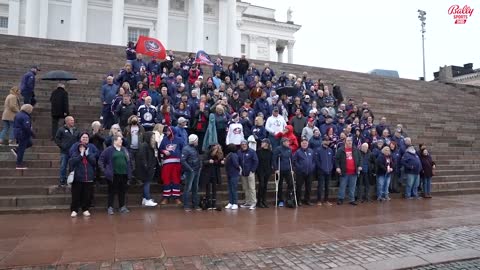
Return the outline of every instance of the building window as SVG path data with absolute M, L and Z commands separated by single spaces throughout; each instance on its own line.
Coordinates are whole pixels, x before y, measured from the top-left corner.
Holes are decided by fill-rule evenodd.
M 145 28 L 132 27 L 128 27 L 128 41 L 131 41 L 135 42 L 137 41 L 139 36 L 149 36 L 149 29 Z
M 171 10 L 179 11 L 184 12 L 185 12 L 185 0 L 169 0 L 169 6 Z M 160 1 L 162 0 L 158 0 Z
M 0 19 L 0 28 L 8 28 L 8 17 L 5 17 L 1 16 Z
M 244 54 L 246 53 L 246 45 L 245 44 L 241 44 L 241 53 Z

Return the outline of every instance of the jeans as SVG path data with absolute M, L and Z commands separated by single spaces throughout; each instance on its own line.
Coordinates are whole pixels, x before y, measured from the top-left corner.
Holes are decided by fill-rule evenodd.
M 22 165 L 23 161 L 24 154 L 27 148 L 31 147 L 33 144 L 31 138 L 27 138 L 29 139 L 23 139 L 18 141 L 17 154 L 17 159 L 16 164 L 17 166 Z
M 424 187 L 423 188 L 424 194 L 429 195 L 431 192 L 431 183 L 432 177 L 424 177 L 423 180 Z
M 323 171 L 319 171 L 318 174 L 319 174 L 317 192 L 317 202 L 326 202 L 328 201 L 329 193 L 329 183 L 331 179 L 331 174 L 322 172 Z M 324 193 L 323 201 L 322 198 L 322 189 Z
M 357 175 L 355 174 L 353 175 L 344 175 L 340 176 L 340 185 L 338 195 L 338 199 L 340 200 L 344 200 L 345 198 L 345 193 L 348 183 L 348 195 L 351 203 L 355 201 L 355 191 L 356 187 Z
M 419 178 L 420 178 L 418 174 L 406 174 L 407 179 L 406 184 L 405 190 L 405 194 L 404 194 L 407 199 L 413 196 L 414 197 L 418 197 Z
M 245 203 L 249 205 L 256 205 L 257 201 L 256 199 L 255 182 L 255 175 L 252 171 L 248 176 L 241 176 L 242 186 L 243 189 L 245 193 Z
M 234 177 L 228 176 L 228 189 L 229 203 L 232 204 L 238 204 L 238 194 L 237 189 L 240 176 L 232 176 Z
M 183 194 L 184 198 L 184 208 L 191 208 L 192 204 L 192 199 L 193 201 L 193 208 L 197 208 L 199 205 L 199 200 L 198 191 L 200 172 L 198 171 L 193 171 L 191 172 L 186 172 L 185 175 L 186 173 L 185 185 Z
M 68 158 L 68 154 L 64 153 L 61 153 L 60 156 L 60 184 L 66 184 L 67 180 L 67 172 Z
M 382 175 L 377 175 L 377 199 L 386 198 L 388 198 L 389 193 L 388 189 L 390 184 L 391 176 L 391 174 L 386 174 Z
M 150 186 L 152 179 L 148 177 L 144 178 L 146 179 L 142 179 L 143 181 L 143 198 L 147 200 L 149 200 L 151 199 L 150 190 Z
M 0 140 L 4 140 L 6 135 L 9 130 L 9 136 L 8 136 L 10 141 L 12 141 L 16 138 L 14 136 L 13 121 L 3 120 L 3 128 L 0 134 Z

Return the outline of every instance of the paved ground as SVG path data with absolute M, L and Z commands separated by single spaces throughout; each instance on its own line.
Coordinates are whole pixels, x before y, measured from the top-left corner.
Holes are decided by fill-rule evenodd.
M 474 259 L 476 260 L 471 260 L 454 262 L 442 264 L 439 264 L 428 266 L 423 267 L 415 268 L 415 270 L 480 270 L 480 259 Z
M 394 200 L 388 203 L 362 205 L 354 207 L 348 205 L 337 207 L 306 207 L 295 210 L 287 209 L 261 209 L 254 211 L 245 210 L 234 212 L 196 212 L 188 213 L 175 209 L 162 210 L 154 209 L 137 210 L 125 216 L 106 216 L 104 212 L 96 213 L 89 219 L 80 218 L 70 219 L 67 212 L 24 215 L 0 215 L 0 268 L 42 265 L 59 269 L 118 269 L 125 270 L 158 269 L 321 269 L 354 266 L 346 269 L 392 269 L 480 257 L 480 194 L 457 197 L 440 197 L 429 200 L 412 201 Z

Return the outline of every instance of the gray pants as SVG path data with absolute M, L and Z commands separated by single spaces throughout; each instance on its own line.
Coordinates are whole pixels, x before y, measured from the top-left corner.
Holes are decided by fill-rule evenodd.
M 255 174 L 250 172 L 249 176 L 241 176 L 242 187 L 245 193 L 245 203 L 249 205 L 256 205 L 257 200 L 256 199 L 255 180 Z

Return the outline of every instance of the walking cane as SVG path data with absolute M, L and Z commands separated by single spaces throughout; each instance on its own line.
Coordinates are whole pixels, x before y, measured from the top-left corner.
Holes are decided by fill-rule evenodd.
M 275 176 L 275 207 L 278 207 L 278 188 L 280 176 L 279 174 L 280 170 L 280 156 L 278 159 L 278 174 L 276 171 Z
M 292 181 L 294 194 L 295 200 L 295 207 L 298 207 L 298 205 L 296 193 L 296 184 L 294 176 L 292 164 L 291 159 L 290 157 L 289 159 L 291 171 Z

